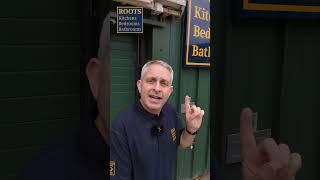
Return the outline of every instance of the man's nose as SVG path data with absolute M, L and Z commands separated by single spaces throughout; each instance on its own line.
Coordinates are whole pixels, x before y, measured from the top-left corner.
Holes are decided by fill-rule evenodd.
M 156 91 L 160 91 L 161 89 L 161 87 L 160 82 L 156 82 L 155 85 L 155 87 L 154 87 Z

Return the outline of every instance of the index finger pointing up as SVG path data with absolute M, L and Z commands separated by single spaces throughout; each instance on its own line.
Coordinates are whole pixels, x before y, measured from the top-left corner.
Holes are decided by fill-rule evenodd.
M 185 97 L 185 103 L 186 113 L 189 113 L 191 108 L 190 105 L 190 98 L 187 94 Z
M 256 148 L 256 143 L 255 138 L 253 133 L 252 118 L 252 110 L 249 108 L 243 108 L 240 117 L 240 137 L 241 153 L 243 158 L 244 153 Z

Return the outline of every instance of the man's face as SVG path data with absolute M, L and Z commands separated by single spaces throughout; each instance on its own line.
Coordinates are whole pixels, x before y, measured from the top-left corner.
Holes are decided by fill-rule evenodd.
M 147 69 L 144 75 L 143 79 L 137 81 L 137 85 L 140 95 L 141 96 L 140 101 L 144 108 L 146 110 L 151 113 L 155 114 L 159 114 L 160 113 L 163 106 L 167 101 L 173 90 L 170 79 L 171 76 L 169 70 L 162 66 L 158 64 L 151 64 Z

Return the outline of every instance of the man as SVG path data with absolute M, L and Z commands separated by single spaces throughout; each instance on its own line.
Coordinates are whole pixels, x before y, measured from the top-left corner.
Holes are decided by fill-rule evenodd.
M 201 108 L 194 105 L 190 106 L 190 97 L 185 96 L 186 114 L 186 128 L 181 130 L 180 123 L 178 120 L 176 111 L 167 101 L 173 90 L 172 82 L 173 80 L 173 69 L 166 63 L 159 60 L 154 60 L 146 63 L 143 67 L 141 73 L 141 79 L 137 81 L 137 86 L 140 96 L 140 100 L 135 105 L 130 107 L 119 113 L 114 122 L 111 132 L 111 147 L 110 156 L 111 164 L 115 171 L 111 173 L 111 179 L 119 179 L 154 180 L 173 179 L 175 167 L 177 145 L 183 148 L 191 147 L 196 134 L 201 125 L 204 112 Z
M 110 163 L 110 179 L 114 180 L 118 179 L 125 180 L 164 180 L 175 179 L 174 176 L 177 146 L 184 148 L 190 147 L 201 125 L 204 112 L 201 108 L 194 105 L 190 106 L 190 97 L 185 96 L 186 118 L 186 127 L 181 130 L 180 123 L 177 117 L 176 112 L 173 108 L 167 101 L 173 90 L 172 84 L 173 78 L 173 69 L 166 63 L 159 60 L 154 60 L 146 63 L 143 67 L 141 73 L 141 78 L 137 82 L 137 86 L 140 96 L 140 100 L 134 105 L 127 108 L 119 113 L 113 124 L 111 132 Z M 243 175 L 245 180 L 292 180 L 301 165 L 301 157 L 297 154 L 291 154 L 288 147 L 284 145 L 277 146 L 273 139 L 268 139 L 257 147 L 253 136 L 252 125 L 252 113 L 250 109 L 246 108 L 241 112 L 241 146 L 243 161 Z

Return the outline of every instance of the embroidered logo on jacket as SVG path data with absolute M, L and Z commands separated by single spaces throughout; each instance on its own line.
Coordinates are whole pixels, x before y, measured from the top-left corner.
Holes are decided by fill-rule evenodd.
M 115 176 L 115 161 L 110 161 L 110 176 Z
M 173 143 L 176 139 L 176 129 L 174 128 L 171 129 L 171 133 L 173 141 Z

